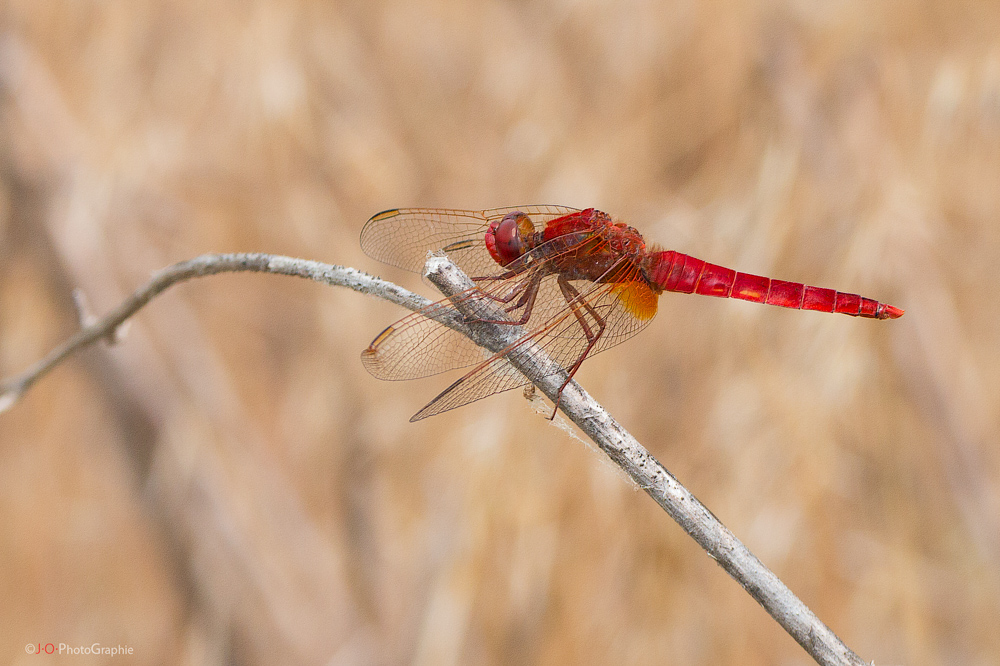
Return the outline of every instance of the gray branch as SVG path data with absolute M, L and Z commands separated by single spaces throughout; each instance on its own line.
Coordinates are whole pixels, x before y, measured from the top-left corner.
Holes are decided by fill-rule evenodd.
M 866 663 L 849 648 L 800 600 L 727 528 L 595 400 L 572 380 L 559 396 L 559 408 L 650 496 L 786 630 L 817 662 L 826 666 L 861 666 Z M 566 372 L 536 347 L 522 344 L 511 347 L 523 332 L 518 327 L 471 322 L 475 340 L 496 353 L 509 349 L 507 359 L 553 402 L 566 379 Z M 444 294 L 451 296 L 471 288 L 474 283 L 445 257 L 434 257 L 427 262 L 427 276 Z M 465 299 L 455 305 L 470 320 L 504 320 L 504 314 L 485 300 Z
M 262 272 L 302 277 L 329 285 L 346 287 L 375 296 L 415 311 L 429 305 L 431 301 L 395 285 L 355 269 L 289 257 L 259 253 L 204 254 L 193 259 L 175 264 L 154 274 L 150 281 L 135 292 L 111 312 L 96 320 L 84 315 L 82 329 L 22 373 L 0 383 L 0 413 L 12 407 L 35 382 L 77 351 L 101 339 L 111 343 L 116 342 L 118 328 L 153 298 L 173 285 L 192 278 L 229 272 Z M 455 329 L 465 331 L 460 317 L 448 318 L 441 312 L 441 321 Z
M 574 381 L 570 381 L 559 398 L 559 408 L 678 523 L 715 560 L 820 664 L 861 666 L 866 663 L 853 652 L 663 466 Z M 160 292 L 183 280 L 220 273 L 251 271 L 303 277 L 329 285 L 347 287 L 417 311 L 430 304 L 429 300 L 387 282 L 351 268 L 274 255 L 256 253 L 207 255 L 173 265 L 153 275 L 152 279 L 109 313 L 84 325 L 79 332 L 24 372 L 0 383 L 0 413 L 10 408 L 39 379 L 77 351 L 101 339 L 114 342 L 119 327 Z M 565 371 L 535 346 L 515 343 L 523 332 L 521 327 L 479 323 L 475 320 L 502 320 L 505 316 L 484 300 L 467 299 L 456 304 L 456 310 L 437 309 L 436 320 L 463 333 L 495 353 L 508 351 L 508 360 L 553 401 L 566 378 Z M 432 257 L 427 264 L 427 277 L 448 297 L 474 287 L 473 282 L 445 257 Z

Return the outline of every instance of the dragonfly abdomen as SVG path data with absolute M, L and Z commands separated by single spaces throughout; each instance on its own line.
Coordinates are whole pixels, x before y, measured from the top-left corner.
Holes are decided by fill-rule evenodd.
M 859 295 L 739 272 L 673 251 L 659 251 L 648 254 L 644 266 L 648 279 L 660 290 L 733 298 L 796 309 L 812 310 L 881 319 L 897 318 L 903 314 L 903 310 Z

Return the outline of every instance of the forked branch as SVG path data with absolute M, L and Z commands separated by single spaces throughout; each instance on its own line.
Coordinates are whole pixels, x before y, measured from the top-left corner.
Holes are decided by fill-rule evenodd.
M 726 527 L 574 381 L 563 388 L 558 407 L 679 524 L 696 541 L 820 664 L 861 666 L 866 663 L 846 645 L 729 531 Z M 196 277 L 226 272 L 252 271 L 297 276 L 336 286 L 343 286 L 384 299 L 416 311 L 431 302 L 397 286 L 350 268 L 267 254 L 204 255 L 164 269 L 111 312 L 85 325 L 80 331 L 26 371 L 0 384 L 0 412 L 10 408 L 33 383 L 78 350 L 102 339 L 113 340 L 118 327 L 162 291 L 179 282 Z M 458 306 L 460 313 L 438 310 L 441 323 L 462 332 L 494 353 L 511 348 L 522 332 L 519 327 L 480 323 L 475 320 L 500 320 L 504 317 L 484 300 L 468 299 Z M 516 345 L 507 359 L 553 401 L 565 381 L 566 372 L 537 349 Z M 427 264 L 427 276 L 447 297 L 474 287 L 473 282 L 445 257 L 432 257 Z

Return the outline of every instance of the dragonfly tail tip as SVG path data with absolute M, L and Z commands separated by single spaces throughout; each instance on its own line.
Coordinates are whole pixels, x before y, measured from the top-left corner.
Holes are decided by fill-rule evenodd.
M 904 314 L 905 310 L 896 307 L 888 304 L 882 304 L 878 316 L 879 319 L 895 319 L 900 317 Z

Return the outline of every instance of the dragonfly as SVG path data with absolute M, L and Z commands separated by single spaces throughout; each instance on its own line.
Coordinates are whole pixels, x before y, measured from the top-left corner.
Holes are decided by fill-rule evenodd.
M 360 239 L 362 250 L 374 260 L 411 271 L 421 271 L 429 252 L 442 251 L 474 281 L 476 287 L 429 305 L 384 329 L 360 355 L 370 374 L 382 380 L 410 380 L 464 367 L 470 370 L 409 419 L 417 421 L 529 383 L 507 360 L 508 354 L 546 354 L 567 374 L 555 400 L 554 418 L 563 391 L 587 358 L 626 341 L 650 323 L 656 313 L 659 294 L 670 291 L 739 299 L 784 307 L 879 319 L 896 319 L 904 310 L 857 294 L 743 273 L 653 245 L 647 245 L 639 231 L 594 208 L 581 209 L 552 205 L 532 205 L 476 211 L 425 208 L 393 209 L 376 214 L 364 225 Z M 503 315 L 487 323 L 522 327 L 518 339 L 499 353 L 490 352 L 438 320 L 463 300 L 486 301 Z

